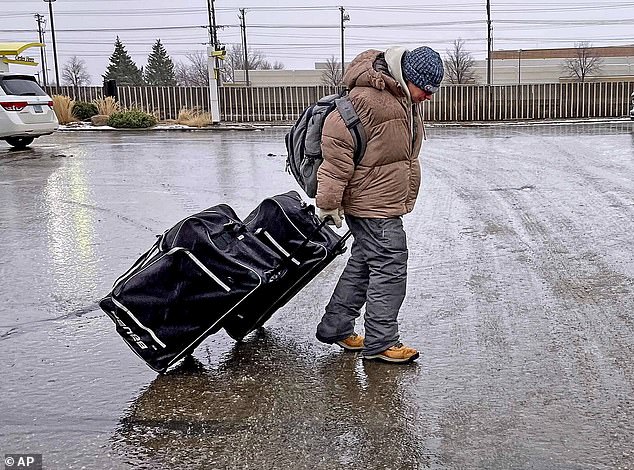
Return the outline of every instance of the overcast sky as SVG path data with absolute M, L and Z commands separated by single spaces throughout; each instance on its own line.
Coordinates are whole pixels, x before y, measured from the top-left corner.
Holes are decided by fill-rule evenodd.
M 426 44 L 444 54 L 456 38 L 464 39 L 468 50 L 478 59 L 486 58 L 486 0 L 379 1 L 375 0 L 346 1 L 338 4 L 314 0 L 276 2 L 269 0 L 215 0 L 219 42 L 229 45 L 240 42 L 239 9 L 246 8 L 247 46 L 259 51 L 271 62 L 282 62 L 287 70 L 313 68 L 314 61 L 324 61 L 332 56 L 340 61 L 341 53 L 340 6 L 344 7 L 350 18 L 345 24 L 345 57 L 348 62 L 358 53 L 370 47 L 380 49 L 399 44 L 411 48 Z M 139 68 L 145 65 L 153 43 L 159 37 L 174 61 L 187 62 L 186 53 L 205 51 L 208 35 L 207 0 L 58 0 L 53 3 L 54 22 L 60 70 L 72 55 L 85 60 L 94 84 L 100 86 L 117 34 Z M 573 1 L 568 0 L 527 2 L 523 0 L 491 0 L 491 16 L 493 27 L 493 49 L 523 49 L 553 47 L 574 47 L 576 42 L 587 41 L 596 46 L 634 44 L 634 1 L 619 0 Z M 17 41 L 38 41 L 37 24 L 33 14 L 39 13 L 45 17 L 49 75 L 53 76 L 52 45 L 48 4 L 41 0 L 0 0 L 0 42 Z M 12 70 L 35 73 L 38 69 L 12 66 Z M 39 60 L 39 51 L 32 49 L 26 54 Z

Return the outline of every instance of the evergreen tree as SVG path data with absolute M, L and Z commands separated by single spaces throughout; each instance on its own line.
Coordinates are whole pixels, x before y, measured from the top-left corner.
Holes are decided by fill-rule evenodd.
M 115 48 L 110 60 L 106 73 L 103 76 L 104 80 L 116 80 L 118 85 L 130 85 L 135 86 L 144 84 L 142 74 L 141 72 L 125 49 L 118 36 L 117 37 L 115 43 Z
M 176 85 L 174 63 L 161 43 L 159 38 L 153 46 L 151 54 L 148 58 L 148 62 L 144 72 L 144 76 L 145 82 L 149 85 L 174 86 Z

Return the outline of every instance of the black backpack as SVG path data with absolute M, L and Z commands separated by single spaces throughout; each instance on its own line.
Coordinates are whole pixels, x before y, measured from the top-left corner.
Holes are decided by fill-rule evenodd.
M 314 198 L 317 191 L 317 171 L 323 160 L 321 145 L 321 138 L 325 119 L 334 109 L 338 110 L 342 118 L 353 137 L 355 149 L 353 158 L 355 166 L 359 164 L 363 157 L 367 143 L 367 138 L 361 122 L 348 96 L 347 89 L 342 92 L 323 97 L 314 104 L 305 109 L 299 118 L 286 135 L 285 140 L 288 153 L 286 167 L 309 197 Z

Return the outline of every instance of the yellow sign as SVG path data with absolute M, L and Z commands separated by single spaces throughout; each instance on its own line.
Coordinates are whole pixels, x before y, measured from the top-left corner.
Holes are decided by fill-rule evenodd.
M 211 54 L 212 57 L 216 57 L 222 60 L 224 60 L 226 56 L 226 51 L 224 50 L 213 50 Z
M 32 47 L 44 47 L 44 44 L 34 42 L 30 43 L 10 42 L 8 43 L 0 43 L 0 58 L 2 62 L 8 64 L 10 63 L 24 65 L 36 66 L 39 64 L 32 58 L 20 55 L 25 50 Z M 6 57 L 8 56 L 14 56 L 12 57 Z

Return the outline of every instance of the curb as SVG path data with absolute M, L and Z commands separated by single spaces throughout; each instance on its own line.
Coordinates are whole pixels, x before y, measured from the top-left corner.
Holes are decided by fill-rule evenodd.
M 293 123 L 284 123 L 240 124 L 220 124 L 199 128 L 180 125 L 159 125 L 148 128 L 137 129 L 129 128 L 115 128 L 107 126 L 94 126 L 89 124 L 81 125 L 59 125 L 58 132 L 72 132 L 76 131 L 87 132 L 141 132 L 154 131 L 171 132 L 175 131 L 180 132 L 238 131 L 260 131 L 273 128 L 288 129 Z M 541 126 L 562 125 L 597 124 L 625 123 L 634 122 L 628 117 L 620 118 L 598 118 L 578 119 L 544 120 L 502 121 L 445 122 L 425 122 L 426 128 L 449 128 L 454 127 L 458 128 L 483 127 Z
M 234 130 L 243 131 L 255 131 L 262 130 L 268 126 L 240 125 L 218 125 L 200 128 L 184 126 L 174 125 L 163 126 L 159 125 L 148 128 L 115 128 L 108 126 L 95 126 L 87 124 L 85 125 L 59 125 L 58 132 L 135 132 L 156 131 L 169 132 L 173 131 L 186 132 L 230 131 Z
M 150 131 L 171 132 L 205 132 L 228 131 L 261 131 L 265 129 L 289 129 L 294 123 L 264 123 L 262 124 L 218 124 L 206 127 L 190 127 L 176 124 L 162 125 L 140 129 L 118 129 L 107 126 L 94 126 L 89 124 L 81 125 L 60 125 L 57 132 L 146 132 Z M 540 126 L 560 126 L 580 124 L 609 124 L 633 122 L 628 116 L 620 118 L 599 118 L 577 119 L 541 120 L 527 121 L 483 121 L 461 122 L 426 122 L 425 127 L 430 128 L 441 127 L 487 127 Z

